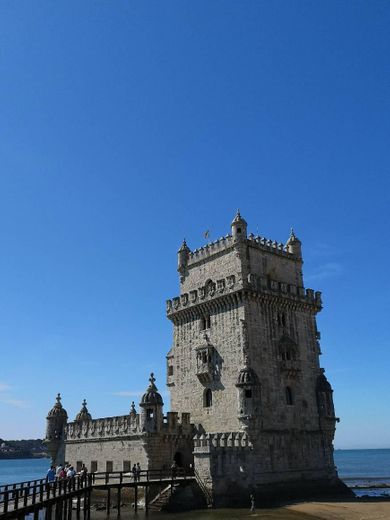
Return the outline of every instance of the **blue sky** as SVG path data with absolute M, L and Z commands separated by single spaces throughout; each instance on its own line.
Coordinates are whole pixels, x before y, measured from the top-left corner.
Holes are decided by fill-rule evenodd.
M 321 361 L 334 388 L 337 413 L 341 418 L 336 437 L 337 448 L 390 447 L 389 388 L 389 253 L 390 7 L 388 2 L 236 1 L 78 1 L 3 0 L 0 5 L 0 287 L 0 438 L 40 437 L 45 431 L 45 416 L 59 390 L 71 418 L 77 413 L 85 396 L 93 417 L 126 413 L 145 387 L 151 369 L 167 404 L 164 357 L 171 345 L 171 326 L 165 317 L 165 299 L 179 293 L 175 254 L 184 236 L 192 249 L 203 245 L 203 232 L 210 228 L 212 240 L 226 233 L 238 206 L 253 232 L 285 242 L 292 224 L 303 243 L 306 286 L 323 291 L 324 309 L 318 318 L 323 354 Z

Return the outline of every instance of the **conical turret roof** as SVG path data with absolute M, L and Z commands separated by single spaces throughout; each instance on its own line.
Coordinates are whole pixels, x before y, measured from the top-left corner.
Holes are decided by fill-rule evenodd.
M 239 210 L 238 208 L 235 216 L 232 222 L 232 226 L 233 224 L 242 223 L 247 224 L 245 220 L 241 215 Z
M 63 417 L 67 420 L 67 413 L 66 411 L 63 407 L 61 403 L 61 398 L 60 393 L 58 393 L 56 398 L 56 402 L 52 408 L 49 412 L 47 417 L 49 418 L 54 417 Z
M 180 248 L 178 251 L 179 252 L 186 251 L 184 252 L 189 252 L 190 250 L 186 242 L 186 239 L 184 238 Z
M 77 415 L 75 419 L 75 421 L 80 422 L 93 420 L 91 415 L 88 411 L 86 404 L 87 405 L 85 398 L 82 403 L 82 406 L 80 411 Z
M 295 243 L 301 243 L 301 242 L 297 237 L 295 234 L 294 230 L 291 226 L 290 235 L 286 243 L 286 245 L 292 244 Z
M 149 385 L 146 391 L 143 395 L 140 402 L 140 406 L 154 405 L 158 405 L 163 406 L 163 401 L 161 396 L 158 392 L 158 390 L 155 384 L 155 378 L 152 372 L 149 379 Z
M 255 372 L 252 368 L 246 366 L 242 369 L 241 369 L 238 375 L 236 385 L 237 387 L 244 386 L 253 386 L 258 384 L 258 378 Z

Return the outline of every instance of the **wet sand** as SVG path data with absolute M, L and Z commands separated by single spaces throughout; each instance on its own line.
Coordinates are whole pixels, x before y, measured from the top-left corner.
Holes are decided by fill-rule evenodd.
M 390 520 L 390 501 L 375 501 L 371 502 L 361 501 L 354 501 L 352 502 L 315 502 L 303 503 L 287 506 L 285 510 L 301 513 L 308 515 L 306 518 L 312 518 L 330 520 Z
M 358 500 L 349 502 L 308 502 L 268 509 L 259 509 L 252 513 L 248 510 L 240 509 L 225 509 L 194 511 L 179 513 L 155 513 L 151 512 L 147 514 L 143 511 L 136 512 L 124 507 L 121 512 L 121 518 L 131 520 L 204 520 L 242 520 L 246 519 L 271 520 L 390 520 L 390 501 L 379 501 L 367 502 Z M 115 509 L 108 518 L 104 511 L 91 511 L 91 520 L 117 519 Z

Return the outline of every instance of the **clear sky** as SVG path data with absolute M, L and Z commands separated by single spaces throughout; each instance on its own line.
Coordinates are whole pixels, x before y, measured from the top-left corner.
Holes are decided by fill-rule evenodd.
M 60 391 L 71 419 L 79 410 L 84 396 L 94 417 L 128 413 L 132 398 L 137 402 L 153 369 L 168 409 L 169 400 L 165 384 L 165 356 L 171 345 L 171 324 L 165 317 L 165 299 L 177 295 L 176 252 L 184 236 L 192 249 L 204 245 L 203 232 L 209 228 L 213 240 L 229 232 L 235 209 L 239 207 L 251 232 L 285 242 L 292 224 L 303 243 L 305 285 L 323 291 L 324 309 L 317 319 L 322 336 L 322 363 L 333 386 L 337 413 L 341 418 L 336 437 L 336 448 L 390 447 L 389 258 L 390 3 L 386 1 L 288 1 L 171 0 L 167 1 L 97 0 L 1 0 L 0 9 L 0 437 L 6 439 L 44 436 L 46 414 Z

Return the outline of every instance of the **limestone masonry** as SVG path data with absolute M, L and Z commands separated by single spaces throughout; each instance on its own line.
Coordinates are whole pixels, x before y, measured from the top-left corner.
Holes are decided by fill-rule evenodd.
M 92 419 L 85 402 L 75 421 L 69 422 L 59 396 L 47 419 L 46 443 L 55 462 L 69 461 L 76 467 L 84 463 L 92 471 L 129 471 L 134 462 L 140 462 L 143 469 L 169 468 L 174 459 L 179 466 L 195 468 L 200 487 L 207 488 L 215 506 L 248 503 L 249 492 L 264 497 L 297 497 L 347 492 L 338 478 L 333 458 L 333 442 L 336 421 L 331 388 L 320 365 L 320 334 L 316 326 L 316 315 L 322 308 L 321 293 L 303 287 L 301 243 L 292 230 L 286 245 L 247 233 L 247 224 L 238 211 L 231 226 L 231 234 L 192 252 L 184 241 L 178 252 L 179 295 L 167 301 L 167 318 L 173 322 L 173 343 L 167 355 L 167 384 L 170 390 L 172 411 L 163 416 L 163 404 L 152 373 L 149 385 L 139 404 L 138 414 L 133 403 L 129 413 L 119 417 Z

